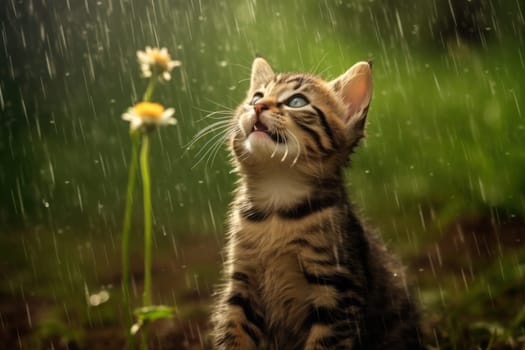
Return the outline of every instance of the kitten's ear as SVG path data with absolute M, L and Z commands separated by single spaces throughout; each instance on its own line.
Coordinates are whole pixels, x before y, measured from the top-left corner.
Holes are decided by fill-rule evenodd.
M 344 123 L 349 127 L 358 131 L 363 131 L 368 110 L 372 95 L 372 63 L 363 61 L 355 64 L 342 75 L 329 83 L 331 88 L 344 102 L 347 109 L 344 118 Z
M 258 56 L 253 62 L 252 66 L 251 75 L 251 79 L 250 90 L 254 90 L 260 88 L 260 86 L 268 81 L 273 77 L 274 73 L 271 67 L 266 60 Z

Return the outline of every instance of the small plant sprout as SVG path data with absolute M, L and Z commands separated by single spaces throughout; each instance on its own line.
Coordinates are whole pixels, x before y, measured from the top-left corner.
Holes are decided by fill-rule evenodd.
M 152 298 L 152 278 L 151 274 L 152 266 L 152 220 L 151 187 L 149 164 L 149 136 L 158 127 L 177 124 L 174 116 L 175 108 L 165 108 L 162 104 L 150 101 L 156 84 L 159 80 L 167 81 L 171 79 L 171 70 L 181 65 L 181 62 L 172 60 L 166 48 L 161 49 L 146 47 L 145 51 L 137 51 L 137 55 L 143 77 L 151 78 L 142 100 L 131 107 L 122 115 L 122 119 L 130 123 L 130 134 L 132 142 L 132 148 L 129 169 L 125 211 L 123 223 L 122 244 L 122 283 L 123 301 L 127 330 L 127 345 L 128 349 L 135 349 L 133 335 L 139 331 L 146 324 L 156 319 L 172 317 L 175 310 L 171 306 L 153 305 Z M 129 262 L 129 247 L 134 190 L 139 163 L 142 182 L 144 215 L 144 286 L 142 306 L 134 311 L 137 321 L 134 325 L 131 307 L 129 288 L 130 279 Z M 143 329 L 141 340 L 141 349 L 147 349 L 147 334 Z

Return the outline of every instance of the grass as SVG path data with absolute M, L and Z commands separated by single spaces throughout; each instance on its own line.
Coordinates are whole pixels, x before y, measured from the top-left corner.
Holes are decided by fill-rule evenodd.
M 390 222 L 383 220 L 390 215 L 402 216 L 401 226 L 406 219 L 411 229 L 419 232 L 417 239 L 422 240 L 435 233 L 429 227 L 438 224 L 443 226 L 474 213 L 484 213 L 496 208 L 512 216 L 523 217 L 525 213 L 525 128 L 520 104 L 525 96 L 520 80 L 525 77 L 524 70 L 519 68 L 519 55 L 508 51 L 492 57 L 473 49 L 460 53 L 452 50 L 443 64 L 423 55 L 417 58 L 417 64 L 411 68 L 412 73 L 405 72 L 399 80 L 392 81 L 390 72 L 379 71 L 376 80 L 376 96 L 369 117 L 368 139 L 354 158 L 353 169 L 349 175 L 356 201 L 374 221 L 380 222 L 383 229 L 389 233 Z M 447 65 L 454 60 L 461 68 L 459 72 L 451 72 Z M 425 217 L 430 211 L 432 215 L 426 223 Z
M 433 344 L 446 349 L 471 349 L 480 348 L 484 349 L 495 348 L 500 349 L 521 348 L 525 343 L 525 330 L 523 300 L 523 294 L 525 283 L 525 250 L 522 249 L 511 253 L 509 257 L 500 258 L 485 270 L 477 274 L 475 278 L 466 277 L 468 282 L 464 281 L 465 276 L 441 276 L 439 280 L 440 290 L 440 296 L 435 295 L 436 291 L 429 288 L 422 293 L 422 301 L 432 321 L 431 326 L 435 338 Z

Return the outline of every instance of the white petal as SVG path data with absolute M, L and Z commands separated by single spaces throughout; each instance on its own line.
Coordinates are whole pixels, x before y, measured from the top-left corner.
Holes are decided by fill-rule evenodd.
M 162 118 L 169 118 L 175 113 L 175 109 L 173 108 L 169 108 L 165 110 L 162 115 Z
M 141 68 L 141 70 L 143 77 L 151 77 L 152 73 L 149 65 L 142 65 Z
M 168 125 L 175 125 L 177 122 L 175 118 L 169 117 L 168 118 L 164 118 L 160 119 L 157 121 L 157 125 L 167 126 Z
M 135 117 L 136 119 L 136 115 L 128 113 L 124 113 L 122 116 L 122 119 L 126 121 L 132 121 Z
M 130 125 L 130 130 L 133 131 L 134 131 L 140 128 L 143 123 L 144 122 L 140 119 L 132 119 Z
M 181 61 L 176 60 L 174 61 L 170 61 L 168 64 L 168 70 L 172 70 L 174 68 L 181 66 Z
M 171 76 L 169 72 L 168 71 L 164 71 L 162 76 L 164 80 L 169 81 L 171 78 Z
M 140 62 L 143 62 L 148 60 L 148 55 L 143 51 L 137 51 L 137 57 Z

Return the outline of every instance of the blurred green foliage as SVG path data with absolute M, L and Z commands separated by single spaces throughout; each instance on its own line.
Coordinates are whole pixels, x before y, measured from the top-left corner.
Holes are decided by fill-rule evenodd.
M 370 212 L 386 213 L 404 206 L 411 216 L 415 207 L 430 206 L 443 213 L 487 207 L 503 208 L 516 215 L 524 214 L 524 164 L 523 77 L 523 13 L 518 1 L 494 1 L 490 7 L 483 1 L 454 2 L 425 0 L 412 4 L 402 2 L 364 1 L 287 2 L 279 5 L 270 1 L 182 2 L 175 4 L 164 0 L 151 4 L 145 1 L 68 6 L 60 1 L 47 6 L 36 2 L 32 8 L 19 3 L 14 10 L 7 7 L 2 21 L 6 40 L 1 57 L 3 126 L 0 141 L 2 203 L 0 217 L 3 223 L 45 224 L 54 230 L 64 226 L 90 227 L 94 231 L 118 230 L 122 210 L 129 142 L 125 123 L 120 120 L 121 113 L 135 101 L 146 82 L 140 78 L 134 52 L 146 45 L 166 46 L 184 65 L 155 99 L 177 108 L 178 127 L 161 132 L 153 148 L 154 194 L 157 230 L 167 232 L 220 232 L 233 180 L 223 150 L 214 162 L 196 162 L 199 148 L 211 146 L 204 142 L 191 149 L 185 149 L 197 131 L 211 122 L 202 118 L 209 112 L 235 108 L 245 93 L 251 60 L 257 51 L 269 59 L 277 71 L 314 71 L 329 79 L 337 76 L 358 60 L 374 58 L 375 90 L 366 145 L 358 152 L 350 178 L 357 191 L 356 200 Z M 27 55 L 28 49 L 42 49 L 43 56 Z

